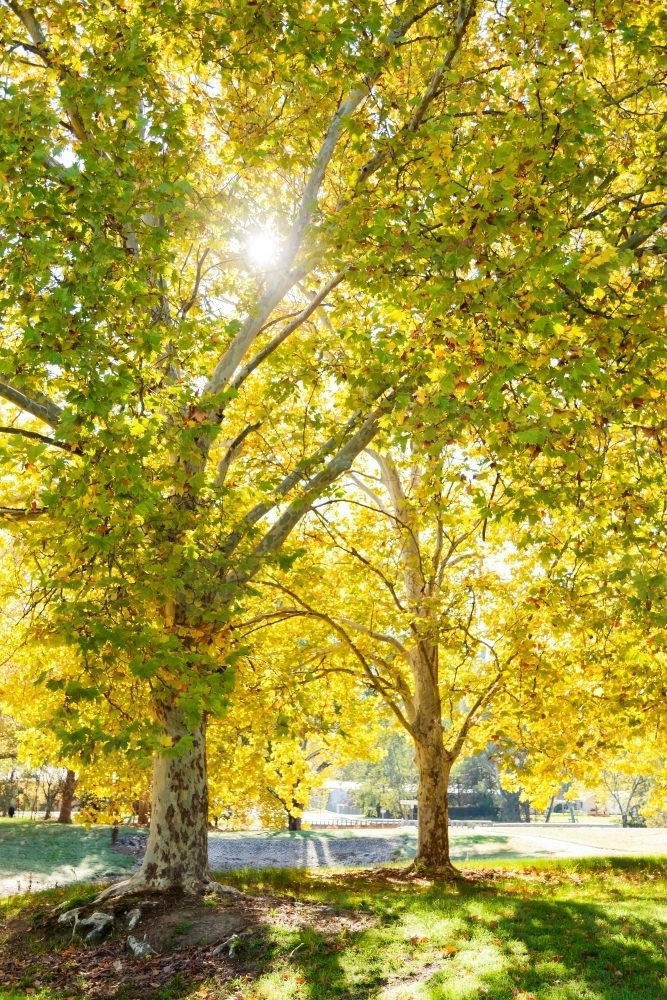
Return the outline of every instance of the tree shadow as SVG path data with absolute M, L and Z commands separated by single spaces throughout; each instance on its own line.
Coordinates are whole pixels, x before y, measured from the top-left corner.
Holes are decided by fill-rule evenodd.
M 540 885 L 541 896 L 535 898 L 520 884 L 510 889 L 465 884 L 434 886 L 416 896 L 417 888 L 384 886 L 371 904 L 380 917 L 377 926 L 329 939 L 310 928 L 295 933 L 287 968 L 299 987 L 300 995 L 315 1000 L 404 1000 L 417 996 L 422 1000 L 531 1000 L 546 997 L 562 1000 L 662 1000 L 667 997 L 667 955 L 664 950 L 665 928 L 657 917 L 651 894 L 623 895 L 621 899 L 609 898 L 608 888 L 601 888 L 601 900 L 549 898 L 549 885 Z M 362 881 L 340 874 L 341 903 L 349 905 L 354 894 L 364 891 Z M 421 923 L 432 937 L 410 937 L 410 928 Z M 447 929 L 448 946 L 438 939 L 438 927 Z M 665 905 L 664 891 L 655 901 Z
M 134 859 L 111 851 L 110 827 L 98 827 L 88 830 L 84 826 L 38 823 L 26 820 L 13 820 L 0 823 L 0 880 L 20 879 L 23 884 L 31 876 L 52 879 L 61 877 L 63 881 L 72 881 L 74 877 L 81 879 L 97 876 L 111 870 L 120 872 L 131 867 Z

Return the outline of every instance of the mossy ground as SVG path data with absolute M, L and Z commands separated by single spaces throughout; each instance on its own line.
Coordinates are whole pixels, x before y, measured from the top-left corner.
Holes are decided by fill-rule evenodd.
M 182 970 L 156 995 L 162 1000 L 177 996 L 205 1000 L 433 1000 L 667 1000 L 667 863 L 661 859 L 596 859 L 468 867 L 467 879 L 451 883 L 403 878 L 400 870 L 311 872 L 281 870 L 236 872 L 224 880 L 249 893 L 270 893 L 281 899 L 306 900 L 375 916 L 375 924 L 355 933 L 323 934 L 315 927 L 282 930 L 274 927 L 256 955 L 239 953 L 237 971 L 192 986 Z M 78 886 L 63 890 L 10 898 L 2 904 L 6 920 L 43 905 L 90 893 Z M 20 989 L 0 988 L 0 1000 L 86 996 L 86 983 L 74 981 L 66 992 L 55 993 L 46 985 L 28 987 L 28 968 Z M 120 995 L 139 998 L 143 993 L 129 984 Z M 31 947 L 36 951 L 49 945 L 36 940 Z

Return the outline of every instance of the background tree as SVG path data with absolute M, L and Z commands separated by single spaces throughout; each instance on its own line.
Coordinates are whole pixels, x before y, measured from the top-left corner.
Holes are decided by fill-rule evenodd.
M 380 731 L 377 747 L 382 754 L 379 760 L 361 760 L 353 762 L 337 771 L 337 777 L 342 780 L 359 782 L 360 787 L 351 793 L 352 801 L 358 809 L 368 816 L 379 816 L 381 812 L 388 812 L 390 816 L 412 818 L 412 809 L 401 804 L 406 800 L 414 799 L 416 795 L 418 773 L 414 759 L 414 748 L 404 734 L 385 722 Z
M 441 456 L 417 454 L 414 449 L 386 454 L 370 451 L 367 465 L 352 473 L 348 489 L 334 500 L 317 505 L 299 533 L 309 552 L 287 578 L 265 574 L 257 579 L 261 589 L 280 595 L 274 609 L 265 614 L 275 622 L 305 619 L 311 629 L 310 644 L 331 662 L 331 669 L 354 670 L 362 681 L 380 695 L 414 743 L 419 774 L 419 831 L 416 865 L 450 871 L 448 833 L 449 786 L 452 766 L 462 753 L 485 748 L 489 740 L 503 744 L 527 715 L 546 740 L 542 694 L 549 706 L 562 690 L 567 644 L 559 646 L 567 629 L 560 583 L 555 586 L 543 568 L 540 548 L 517 550 L 512 522 L 496 521 L 487 531 L 490 512 L 508 507 L 509 487 L 499 483 L 499 471 L 471 448 L 467 453 L 458 446 L 443 449 Z M 575 726 L 566 728 L 564 743 L 570 749 L 580 734 Z M 340 581 L 334 590 L 326 584 L 331 578 Z

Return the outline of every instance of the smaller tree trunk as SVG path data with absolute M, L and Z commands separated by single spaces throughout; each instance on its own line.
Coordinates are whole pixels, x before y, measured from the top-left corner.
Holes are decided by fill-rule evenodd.
M 552 796 L 550 800 L 548 808 L 545 819 L 545 823 L 549 823 L 551 818 L 555 801 L 555 796 Z
M 150 803 L 147 796 L 143 796 L 137 803 L 137 821 L 139 826 L 146 826 L 149 824 L 150 812 Z
M 302 828 L 302 820 L 301 816 L 294 816 L 288 812 L 288 831 L 300 831 Z
M 72 810 L 77 780 L 75 772 L 68 768 L 66 775 L 61 795 L 59 816 L 57 822 L 63 824 L 72 824 Z

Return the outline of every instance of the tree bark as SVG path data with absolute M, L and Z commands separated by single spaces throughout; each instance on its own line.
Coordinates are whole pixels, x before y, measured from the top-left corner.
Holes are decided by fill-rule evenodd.
M 187 728 L 182 710 L 175 706 L 155 702 L 154 707 L 155 714 L 173 743 L 186 736 L 192 737 L 192 747 L 174 758 L 158 753 L 154 764 L 149 835 L 142 866 L 131 879 L 113 885 L 99 895 L 98 899 L 140 891 L 163 891 L 175 888 L 187 893 L 200 893 L 215 887 L 209 872 L 207 836 L 208 822 L 208 803 L 205 734 L 205 721 L 192 732 Z
M 426 742 L 416 741 L 416 752 L 419 775 L 418 798 L 418 841 L 415 866 L 453 874 L 455 870 L 451 863 L 449 851 L 448 806 L 448 785 L 452 763 L 447 757 L 440 735 L 439 744 L 433 740 Z
M 158 753 L 154 766 L 152 792 L 150 827 L 146 853 L 139 873 L 147 884 L 157 889 L 179 887 L 187 891 L 199 891 L 210 883 L 207 842 L 208 812 L 205 735 L 205 724 L 203 721 L 192 734 L 193 747 L 174 759 Z M 175 742 L 188 734 L 182 710 L 176 707 L 156 703 L 155 709 L 167 735 Z
M 288 831 L 300 831 L 302 828 L 302 820 L 300 816 L 294 816 L 290 813 L 288 813 Z
M 142 798 L 136 802 L 137 822 L 139 826 L 145 826 L 149 825 L 150 811 L 150 805 L 148 796 L 142 796 Z
M 75 772 L 71 769 L 67 769 L 66 777 L 61 795 L 59 816 L 57 822 L 63 824 L 72 824 L 72 809 L 77 780 Z

